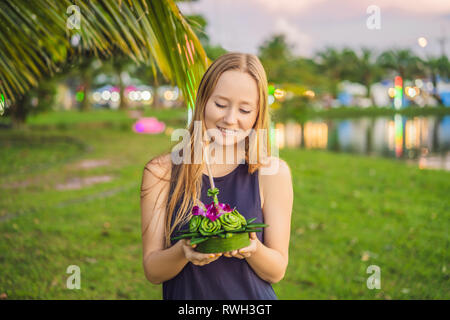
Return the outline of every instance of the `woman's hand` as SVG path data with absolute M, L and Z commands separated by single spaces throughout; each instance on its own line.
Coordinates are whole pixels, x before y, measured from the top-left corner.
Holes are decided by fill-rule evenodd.
M 250 245 L 246 247 L 236 250 L 226 252 L 225 251 L 223 255 L 226 257 L 235 257 L 241 259 L 249 258 L 254 252 L 256 252 L 258 246 L 257 245 L 258 240 L 255 232 L 251 232 L 249 233 L 250 237 Z
M 197 246 L 196 244 L 192 245 L 190 245 L 190 239 L 182 239 L 183 245 L 183 251 L 186 258 L 189 261 L 195 265 L 202 266 L 210 263 L 218 259 L 222 254 L 223 253 L 208 253 L 206 254 L 197 252 L 193 249 Z

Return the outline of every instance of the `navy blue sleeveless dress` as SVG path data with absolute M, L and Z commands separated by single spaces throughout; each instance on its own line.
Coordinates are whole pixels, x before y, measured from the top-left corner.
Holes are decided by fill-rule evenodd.
M 270 283 L 260 278 L 253 270 L 245 259 L 231 258 L 222 256 L 216 260 L 204 266 L 197 266 L 188 262 L 178 275 L 167 281 L 163 282 L 163 300 L 277 300 L 276 295 Z M 220 191 L 218 198 L 221 203 L 228 203 L 232 208 L 236 208 L 246 219 L 256 218 L 255 222 L 264 223 L 259 191 L 258 172 L 248 174 L 248 164 L 240 164 L 232 172 L 224 176 L 214 178 L 214 183 Z M 210 186 L 208 175 L 203 174 L 202 180 L 201 201 L 207 205 L 212 202 L 212 198 L 207 196 L 207 191 Z M 256 233 L 260 241 L 264 244 L 264 231 Z M 187 224 L 180 228 L 188 228 Z M 177 241 L 171 241 L 173 245 Z M 172 221 L 176 218 L 174 214 Z M 174 212 L 178 210 L 177 206 Z

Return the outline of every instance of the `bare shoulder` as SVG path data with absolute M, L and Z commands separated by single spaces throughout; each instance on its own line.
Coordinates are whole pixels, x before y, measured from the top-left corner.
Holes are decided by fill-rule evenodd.
M 172 162 L 171 161 L 171 155 L 169 154 L 164 154 L 154 158 L 147 162 L 144 168 L 144 171 L 148 171 L 150 173 L 158 176 L 162 178 L 162 177 L 167 178 L 168 175 L 170 178 L 171 166 Z
M 260 168 L 260 177 L 265 180 L 273 182 L 274 180 L 291 178 L 291 172 L 289 167 L 287 163 L 282 159 L 277 157 L 273 156 L 269 157 L 267 162 L 264 166 Z
M 170 154 L 165 154 L 154 158 L 147 162 L 144 168 L 142 178 L 141 191 L 141 195 L 147 195 L 151 189 L 152 190 L 154 186 L 158 186 L 158 189 L 160 189 L 168 186 L 170 181 L 171 169 L 171 158 Z
M 292 181 L 291 172 L 289 167 L 287 163 L 282 159 L 271 156 L 265 166 L 261 167 L 258 171 L 259 171 L 259 180 L 260 190 L 262 202 L 270 196 L 276 194 L 276 190 L 281 190 L 292 189 Z

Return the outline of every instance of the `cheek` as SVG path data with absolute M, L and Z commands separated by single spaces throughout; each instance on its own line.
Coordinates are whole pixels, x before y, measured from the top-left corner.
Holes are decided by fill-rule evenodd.
M 255 116 L 251 117 L 252 118 L 246 120 L 245 124 L 245 128 L 248 129 L 254 128 L 254 127 L 256 124 L 257 116 Z
M 204 115 L 205 122 L 208 128 L 208 124 L 209 124 L 213 122 L 215 117 L 213 108 L 208 104 L 205 108 Z
M 205 121 L 208 122 L 213 122 L 217 121 L 218 117 L 219 119 L 221 115 L 220 113 L 220 110 L 212 104 L 208 104 L 205 109 Z

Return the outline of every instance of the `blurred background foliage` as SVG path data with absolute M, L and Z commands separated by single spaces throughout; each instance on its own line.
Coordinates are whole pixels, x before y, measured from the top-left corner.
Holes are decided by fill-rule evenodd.
M 200 14 L 184 15 L 173 0 L 51 1 L 6 0 L 0 3 L 0 187 L 0 299 L 161 299 L 161 288 L 148 283 L 143 274 L 139 202 L 139 189 L 143 166 L 150 159 L 170 149 L 172 131 L 186 125 L 199 81 L 209 64 L 227 51 L 219 44 L 212 44 L 207 19 Z M 279 299 L 429 299 L 448 298 L 448 201 L 450 158 L 450 123 L 449 58 L 444 54 L 420 58 L 409 47 L 380 51 L 375 48 L 325 47 L 309 58 L 295 55 L 285 34 L 269 34 L 256 52 L 268 75 L 270 110 L 274 126 L 283 134 L 275 144 L 291 168 L 294 190 L 294 200 L 289 264 L 285 279 L 274 286 Z M 82 290 L 67 290 L 65 269 L 74 263 L 82 268 Z M 366 267 L 371 264 L 382 266 L 382 290 L 368 290 Z M 155 134 L 138 134 L 137 125 L 141 119 L 153 119 L 162 129 Z

